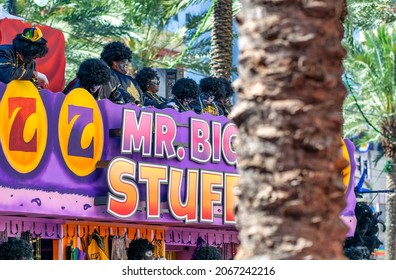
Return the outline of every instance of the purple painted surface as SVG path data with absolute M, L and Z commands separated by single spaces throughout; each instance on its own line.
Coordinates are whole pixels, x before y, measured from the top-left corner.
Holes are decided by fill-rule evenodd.
M 355 181 L 356 163 L 354 155 L 355 147 L 353 143 L 348 139 L 344 139 L 349 155 L 350 159 L 350 165 L 351 169 L 350 174 L 350 179 L 348 187 L 346 194 L 347 205 L 342 212 L 342 214 L 346 215 L 350 215 L 350 214 L 354 215 L 356 203 L 356 196 L 354 191 L 355 185 Z
M 346 193 L 345 192 L 347 205 L 346 206 L 341 213 L 341 218 L 347 226 L 348 226 L 349 230 L 346 236 L 353 236 L 355 231 L 357 221 L 355 215 L 356 197 L 354 189 L 355 189 L 355 181 L 356 163 L 354 155 L 355 147 L 353 143 L 348 139 L 344 139 L 345 144 L 349 155 L 350 167 L 350 178 L 348 187 Z
M 41 161 L 35 170 L 26 174 L 19 173 L 12 168 L 5 158 L 3 147 L 0 151 L 0 213 L 27 215 L 51 216 L 52 217 L 115 221 L 120 219 L 106 213 L 106 206 L 94 206 L 94 198 L 98 196 L 107 196 L 108 190 L 106 169 L 96 169 L 93 173 L 83 177 L 73 174 L 66 165 L 61 153 L 58 138 L 58 123 L 61 107 L 65 98 L 64 93 L 53 93 L 47 90 L 41 90 L 40 95 L 46 109 L 48 124 L 48 135 L 47 146 Z M 189 145 L 190 133 L 188 125 L 191 118 L 203 119 L 210 124 L 213 120 L 224 126 L 230 121 L 224 117 L 215 117 L 209 114 L 198 115 L 193 112 L 178 113 L 171 109 L 159 110 L 152 108 L 142 109 L 133 105 L 116 105 L 107 100 L 97 101 L 102 115 L 104 131 L 104 142 L 101 160 L 110 160 L 121 155 L 120 151 L 121 137 L 109 137 L 109 129 L 121 129 L 123 108 L 135 110 L 138 116 L 142 111 L 170 114 L 177 124 L 183 124 L 188 126 L 178 126 L 175 142 Z M 122 155 L 131 159 L 138 163 L 140 162 L 171 166 L 183 169 L 199 169 L 237 174 L 236 166 L 226 164 L 222 156 L 219 163 L 210 162 L 202 164 L 189 160 L 189 148 L 186 147 L 186 157 L 182 162 L 176 159 L 144 158 L 138 153 L 126 154 Z M 346 194 L 348 205 L 341 214 L 346 217 L 353 217 L 356 200 L 354 193 L 354 174 L 356 167 L 353 156 L 354 146 L 347 138 L 346 143 L 351 156 L 351 179 Z M 159 219 L 147 220 L 144 212 L 140 212 L 124 220 L 138 222 L 160 222 L 166 224 L 182 224 L 165 211 Z M 161 200 L 166 206 L 167 185 L 162 185 L 161 190 Z M 214 221 L 213 225 L 222 225 L 221 212 L 217 212 Z M 145 185 L 138 185 L 143 201 L 145 197 Z M 0 95 L 2 98 L 5 88 L 4 84 L 0 83 Z
M 60 106 L 64 98 L 63 94 L 59 93 L 55 94 L 47 90 L 41 92 L 41 96 L 48 111 L 47 110 L 48 124 L 48 139 L 47 148 L 44 156 L 39 166 L 33 172 L 26 174 L 17 173 L 6 161 L 3 154 L 1 155 L 0 170 L 0 183 L 7 186 L 15 188 L 29 188 L 40 189 L 48 191 L 57 191 L 61 193 L 76 193 L 89 196 L 99 196 L 107 194 L 106 169 L 98 169 L 88 176 L 80 177 L 72 173 L 65 164 L 60 151 L 57 134 L 58 134 L 58 122 Z M 120 129 L 122 124 L 122 110 L 124 107 L 136 110 L 138 115 L 142 109 L 136 106 L 130 105 L 118 105 L 106 100 L 98 101 L 102 115 L 105 134 L 104 141 L 104 147 L 101 160 L 110 160 L 117 156 L 121 156 L 120 149 L 120 137 L 108 137 L 110 129 Z M 176 159 L 150 158 L 142 158 L 139 153 L 128 154 L 121 155 L 130 158 L 137 162 L 141 162 L 166 165 L 184 169 L 188 168 L 235 173 L 237 173 L 235 166 L 229 166 L 223 160 L 219 163 L 211 163 L 201 164 L 190 161 L 187 156 L 182 162 Z M 171 109 L 160 110 L 148 108 L 143 110 L 156 112 L 167 113 L 172 116 L 177 123 L 188 124 L 190 117 L 205 118 L 207 122 L 214 120 L 223 123 L 229 122 L 229 120 L 223 117 L 214 117 L 208 114 L 202 115 L 198 115 L 192 112 L 182 113 L 178 113 Z M 177 133 L 176 142 L 189 143 L 189 134 L 188 127 L 178 127 Z
M 3 146 L 0 152 L 0 187 L 0 195 L 2 199 L 0 203 L 0 213 L 29 214 L 48 215 L 50 212 L 53 217 L 69 217 L 113 220 L 117 219 L 105 212 L 104 206 L 93 206 L 94 197 L 107 196 L 108 190 L 106 168 L 97 169 L 89 175 L 81 177 L 74 174 L 69 169 L 63 159 L 58 138 L 58 123 L 61 109 L 65 96 L 61 93 L 54 93 L 48 90 L 41 90 L 40 95 L 46 109 L 48 124 L 48 135 L 47 146 L 41 161 L 35 170 L 26 174 L 21 174 L 14 170 L 5 157 Z M 171 109 L 159 110 L 152 108 L 142 109 L 133 105 L 117 105 L 107 100 L 97 101 L 102 115 L 104 131 L 104 142 L 101 160 L 110 160 L 121 155 L 120 151 L 121 137 L 109 137 L 109 129 L 121 129 L 123 108 L 128 108 L 136 111 L 137 115 L 142 111 L 167 113 L 178 123 L 188 125 L 191 117 L 205 119 L 209 124 L 214 121 L 224 124 L 228 123 L 229 119 L 222 117 L 215 117 L 209 114 L 198 115 L 193 112 L 179 113 Z M 232 173 L 237 173 L 236 167 L 228 165 L 223 159 L 218 163 L 211 163 L 201 164 L 188 160 L 189 149 L 185 148 L 186 156 L 182 162 L 177 159 L 143 158 L 140 153 L 126 154 L 122 155 L 135 161 L 177 167 L 185 170 L 190 168 Z M 175 141 L 189 145 L 189 127 L 179 126 Z M 176 221 L 167 213 L 159 220 L 179 224 L 181 221 Z M 167 186 L 163 185 L 161 189 L 161 201 L 166 202 Z M 144 221 L 143 215 L 137 214 L 127 220 Z M 138 185 L 143 201 L 145 197 L 145 185 Z M 4 84 L 0 83 L 0 97 L 4 94 L 5 88 Z M 215 217 L 215 224 L 221 224 L 221 218 Z

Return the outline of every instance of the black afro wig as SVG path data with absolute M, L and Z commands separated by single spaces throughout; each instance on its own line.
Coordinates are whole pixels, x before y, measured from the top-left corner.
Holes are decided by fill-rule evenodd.
M 134 240 L 131 241 L 127 250 L 127 254 L 128 260 L 142 260 L 146 259 L 146 257 L 145 253 L 148 251 L 154 251 L 154 245 L 150 243 L 147 239 L 143 239 L 142 238 Z
M 23 57 L 24 61 L 24 62 L 29 63 L 33 61 L 34 59 L 44 57 L 48 52 L 48 47 L 44 44 L 39 44 L 25 40 L 24 40 L 19 37 L 15 37 L 13 40 L 13 46 L 16 51 Z
M 104 46 L 103 50 L 101 54 L 101 59 L 103 60 L 111 67 L 114 61 L 115 62 L 126 60 L 131 61 L 132 57 L 132 53 L 131 49 L 122 43 L 120 42 L 111 42 Z
M 135 78 L 135 79 L 139 86 L 143 91 L 146 91 L 150 80 L 157 79 L 159 80 L 159 77 L 157 73 L 158 72 L 153 69 L 148 67 L 144 67 L 136 73 Z
M 363 256 L 363 258 L 367 258 L 367 254 L 370 255 L 374 253 L 375 249 L 379 248 L 382 243 L 378 238 L 379 226 L 382 222 L 379 218 L 382 212 L 374 212 L 369 205 L 365 202 L 357 202 L 355 208 L 355 214 L 357 219 L 357 223 L 354 235 L 355 236 L 346 238 L 344 245 L 344 252 L 348 258 L 353 258 L 358 256 L 359 251 Z M 363 247 L 366 250 L 362 250 Z M 363 254 L 363 252 L 369 252 Z
M 194 255 L 192 258 L 192 260 L 222 260 L 222 256 L 220 251 L 218 248 L 211 246 L 206 246 L 208 245 L 201 247 Z
M 196 99 L 198 98 L 200 93 L 200 89 L 198 85 L 193 79 L 187 78 L 182 78 L 178 80 L 177 80 L 173 86 L 172 89 L 172 93 L 175 97 L 179 99 L 190 98 Z
M 344 253 L 347 258 L 351 260 L 366 260 L 370 259 L 370 253 L 367 247 L 361 246 L 357 247 L 344 248 Z
M 10 238 L 5 242 L 0 245 L 0 260 L 29 260 L 33 259 L 33 246 L 25 240 L 24 239 L 16 238 Z
M 99 59 L 92 58 L 86 60 L 81 64 L 77 73 L 77 77 L 80 79 L 81 86 L 89 91 L 92 87 L 105 84 L 110 81 L 111 71 L 108 65 L 104 61 Z
M 228 98 L 233 96 L 234 94 L 234 90 L 233 92 L 231 81 L 228 80 L 222 77 L 219 77 L 221 78 L 217 78 L 223 83 L 224 91 L 225 89 L 225 94 L 224 98 Z
M 219 100 L 225 98 L 225 94 L 226 94 L 223 82 L 218 78 L 212 77 L 207 77 L 202 79 L 201 78 L 199 85 L 203 94 L 208 94 L 213 95 L 215 96 L 215 100 Z

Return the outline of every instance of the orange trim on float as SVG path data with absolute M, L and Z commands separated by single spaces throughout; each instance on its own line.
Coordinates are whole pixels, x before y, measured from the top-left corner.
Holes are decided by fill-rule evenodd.
M 62 259 L 66 260 L 66 247 L 70 244 L 76 248 L 76 247 L 85 252 L 86 251 L 81 240 L 91 235 L 96 231 L 98 234 L 106 239 L 110 236 L 124 236 L 131 240 L 139 238 L 145 238 L 154 244 L 154 252 L 156 257 L 165 257 L 165 227 L 158 227 L 147 225 L 148 226 L 136 225 L 127 226 L 124 224 L 114 224 L 83 222 L 68 222 L 62 225 L 62 234 L 63 238 L 61 239 L 63 252 Z M 105 250 L 108 256 L 111 252 Z

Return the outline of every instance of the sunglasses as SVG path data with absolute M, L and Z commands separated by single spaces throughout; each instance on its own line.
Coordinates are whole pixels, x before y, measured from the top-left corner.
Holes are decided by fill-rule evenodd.
M 158 85 L 160 85 L 160 80 L 157 79 L 149 81 L 153 84 Z
M 125 60 L 118 61 L 118 64 L 124 64 L 124 65 L 128 64 L 129 66 L 130 62 L 129 61 L 125 59 Z

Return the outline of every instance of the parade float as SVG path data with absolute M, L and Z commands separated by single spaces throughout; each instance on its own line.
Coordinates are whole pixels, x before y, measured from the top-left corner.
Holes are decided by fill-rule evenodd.
M 222 248 L 225 258 L 232 258 L 238 243 L 234 212 L 235 198 L 233 191 L 237 181 L 236 156 L 232 144 L 237 132 L 236 126 L 224 117 L 214 117 L 208 114 L 198 115 L 192 112 L 179 113 L 171 109 L 160 110 L 153 108 L 142 109 L 134 104 L 119 105 L 106 100 L 97 101 L 84 89 L 75 89 L 67 95 L 46 90 L 38 90 L 30 81 L 13 81 L 8 84 L 0 84 L 0 117 L 1 127 L 0 176 L 1 192 L 0 211 L 0 231 L 7 231 L 8 236 L 18 236 L 27 231 L 32 234 L 32 239 L 39 238 L 42 247 L 46 239 L 50 241 L 47 250 L 51 250 L 53 259 L 66 259 L 66 246 L 80 246 L 80 239 L 95 232 L 105 237 L 147 238 L 155 243 L 158 256 L 182 259 L 189 259 L 198 237 L 204 238 L 208 244 Z
M 34 245 L 36 259 L 73 259 L 71 252 L 87 252 L 86 241 L 94 235 L 98 236 L 109 245 L 106 250 L 107 257 L 112 260 L 112 241 L 119 238 L 126 242 L 144 237 L 154 244 L 156 257 L 171 259 L 190 259 L 199 239 L 205 240 L 206 244 L 220 248 L 224 259 L 232 259 L 236 253 L 238 240 L 234 210 L 236 199 L 234 192 L 238 182 L 237 159 L 233 144 L 237 134 L 237 126 L 224 116 L 216 117 L 206 113 L 198 114 L 191 111 L 182 113 L 169 109 L 141 108 L 133 104 L 119 105 L 106 100 L 97 101 L 84 89 L 75 89 L 67 95 L 63 95 L 65 61 L 63 36 L 61 32 L 45 26 L 40 27 L 48 41 L 50 51 L 47 56 L 38 61 L 38 70 L 46 74 L 50 81 L 50 89 L 39 90 L 30 81 L 13 81 L 8 84 L 0 83 L 0 238 L 28 237 Z M 17 20 L 3 19 L 0 23 L 1 43 L 10 43 L 14 35 L 29 25 Z M 347 195 L 354 193 L 350 172 L 346 190 Z M 100 257 L 87 254 L 80 258 L 78 254 L 74 259 L 97 259 Z M 349 207 L 343 216 L 353 217 L 353 208 Z M 350 234 L 354 231 L 352 222 Z

